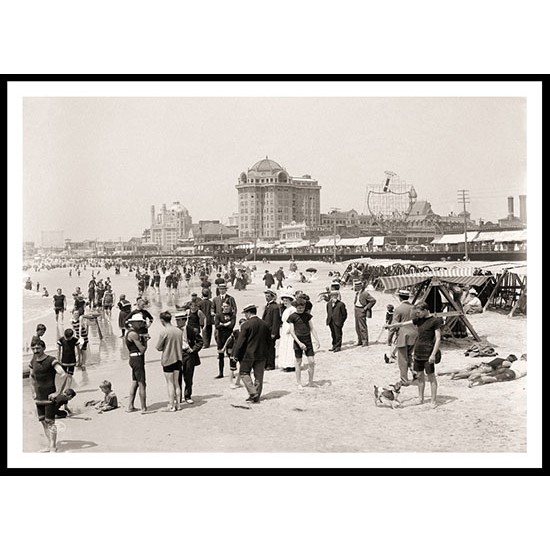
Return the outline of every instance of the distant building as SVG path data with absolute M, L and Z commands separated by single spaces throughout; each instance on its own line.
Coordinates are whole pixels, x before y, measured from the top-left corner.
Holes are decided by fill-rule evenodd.
M 154 206 L 151 206 L 151 227 L 149 235 L 146 236 L 147 242 L 155 243 L 164 251 L 173 251 L 178 245 L 178 239 L 183 239 L 187 237 L 192 225 L 192 219 L 187 209 L 180 204 L 177 200 L 168 209 L 164 203 L 160 211 L 157 215 Z
M 322 226 L 325 227 L 333 228 L 336 223 L 336 227 L 345 226 L 354 226 L 359 224 L 359 218 L 360 216 L 356 210 L 353 209 L 345 211 L 338 211 L 338 210 L 330 212 L 327 214 L 320 214 L 320 221 Z
M 188 234 L 188 241 L 196 244 L 200 244 L 208 242 L 219 241 L 236 238 L 238 235 L 238 230 L 221 224 L 219 220 L 202 220 L 197 224 L 193 224 Z
M 227 227 L 232 228 L 236 228 L 238 232 L 239 220 L 239 214 L 237 213 L 233 213 L 232 215 L 228 217 Z
M 514 215 L 514 199 L 511 195 L 508 199 L 508 215 L 506 218 L 502 218 L 498 220 L 498 225 L 502 228 L 521 228 L 525 227 L 526 221 L 522 221 L 521 217 L 519 218 Z M 525 197 L 523 194 L 520 198 L 520 212 L 525 219 L 526 216 Z
M 320 222 L 320 187 L 317 181 L 308 174 L 298 177 L 292 176 L 278 163 L 266 157 L 255 164 L 247 171 L 240 174 L 237 185 L 239 206 L 239 237 L 250 238 L 277 239 L 283 225 L 287 225 L 294 221 L 298 223 L 304 223 L 308 226 L 317 226 Z
M 280 231 L 279 235 L 279 239 L 282 243 L 285 242 L 300 241 L 305 239 L 307 230 L 306 222 L 298 223 L 293 221 L 289 224 L 282 225 Z

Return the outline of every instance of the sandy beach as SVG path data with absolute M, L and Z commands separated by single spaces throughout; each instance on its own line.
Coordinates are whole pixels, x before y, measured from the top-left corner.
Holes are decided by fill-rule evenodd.
M 167 402 L 165 382 L 160 363 L 160 353 L 153 348 L 161 328 L 157 313 L 163 310 L 176 311 L 175 304 L 183 304 L 198 287 L 197 279 L 189 292 L 182 288 L 175 298 L 168 295 L 163 284 L 159 295 L 149 290 L 149 310 L 156 318 L 150 330 L 152 338 L 146 357 L 148 414 L 126 413 L 130 380 L 127 352 L 119 335 L 117 310 L 113 310 L 112 322 L 101 321 L 102 340 L 93 324 L 90 329 L 90 348 L 87 372 L 76 371 L 73 387 L 78 393 L 71 404 L 76 416 L 59 421 L 59 451 L 75 453 L 90 452 L 336 452 L 340 453 L 437 452 L 526 452 L 527 378 L 469 389 L 465 380 L 454 381 L 447 375 L 439 374 L 439 406 L 432 410 L 429 403 L 429 383 L 426 387 L 427 404 L 417 405 L 417 387 L 404 387 L 401 392 L 402 408 L 376 407 L 373 398 L 373 385 L 383 386 L 399 380 L 397 364 L 386 364 L 382 356 L 391 349 L 385 344 L 386 333 L 375 343 L 384 322 L 386 304 L 399 302 L 393 295 L 377 291 L 372 292 L 377 301 L 369 324 L 370 347 L 356 347 L 351 287 L 342 290 L 342 298 L 348 309 L 348 319 L 345 325 L 342 353 L 330 353 L 330 332 L 325 323 L 325 303 L 316 301 L 318 294 L 330 283 L 329 270 L 345 268 L 318 262 L 298 262 L 299 272 L 313 266 L 318 269 L 317 279 L 306 285 L 287 280 L 293 287 L 309 294 L 313 303 L 313 321 L 320 338 L 321 348 L 316 355 L 316 388 L 296 389 L 295 374 L 275 370 L 265 374 L 262 402 L 257 405 L 247 405 L 245 388 L 230 389 L 228 377 L 217 379 L 216 345 L 200 352 L 202 364 L 195 371 L 193 403 L 174 413 L 163 412 Z M 527 324 L 524 316 L 509 318 L 505 313 L 489 311 L 469 317 L 478 334 L 492 345 L 500 356 L 527 352 Z M 29 341 L 39 321 L 48 327 L 45 339 L 48 349 L 54 349 L 57 335 L 52 299 L 29 295 L 25 297 L 23 338 Z M 36 416 L 28 379 L 23 379 L 23 452 L 35 452 L 44 446 L 45 438 Z M 85 289 L 91 274 L 89 269 L 79 277 L 68 277 L 68 269 L 55 269 L 50 271 L 28 274 L 53 294 L 59 286 L 69 298 L 77 285 Z M 288 275 L 288 262 L 264 264 L 258 261 L 256 277 L 244 292 L 228 289 L 240 309 L 249 302 L 258 305 L 260 317 L 265 302 L 261 277 L 264 269 L 274 271 L 282 265 Z M 465 357 L 464 351 L 475 342 L 471 336 L 460 340 L 445 340 L 442 346 L 443 359 L 438 368 L 439 372 L 480 362 L 480 358 Z M 121 407 L 101 415 L 83 403 L 101 397 L 99 384 L 104 378 L 111 381 Z M 135 277 L 124 269 L 119 277 L 102 269 L 100 277 L 111 276 L 116 297 L 124 292 L 133 303 L 137 294 Z M 70 326 L 70 317 L 66 312 L 64 327 Z

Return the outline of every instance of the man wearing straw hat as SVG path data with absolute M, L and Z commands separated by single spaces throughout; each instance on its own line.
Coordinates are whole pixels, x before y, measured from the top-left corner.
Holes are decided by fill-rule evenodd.
M 354 301 L 354 306 L 355 326 L 357 337 L 356 346 L 368 346 L 369 342 L 367 319 L 372 316 L 372 308 L 375 304 L 376 300 L 364 287 L 363 283 L 359 280 L 355 280 L 354 283 L 355 296 Z
M 331 332 L 332 342 L 332 346 L 329 351 L 337 352 L 341 351 L 343 331 L 343 327 L 347 317 L 347 310 L 345 304 L 340 299 L 340 294 L 339 290 L 330 290 L 330 299 L 327 303 L 327 315 L 326 324 L 328 325 Z
M 182 369 L 178 376 L 178 384 L 182 393 L 182 402 L 189 404 L 193 404 L 192 394 L 193 380 L 195 367 L 201 364 L 199 353 L 203 346 L 203 341 L 199 330 L 188 325 L 189 314 L 188 310 L 177 312 L 175 316 L 177 327 L 183 332 L 182 363 Z
M 416 326 L 412 324 L 408 324 L 398 328 L 395 343 L 397 352 L 398 364 L 402 383 L 405 385 L 409 384 L 408 372 L 412 365 L 412 358 L 414 346 L 418 335 L 418 330 Z M 402 323 L 411 320 L 415 318 L 414 307 L 409 301 L 410 293 L 407 289 L 401 289 L 397 293 L 400 303 L 395 310 L 393 318 L 393 323 Z
M 242 311 L 247 320 L 241 325 L 240 333 L 233 351 L 233 358 L 240 363 L 240 371 L 241 379 L 247 389 L 249 396 L 246 401 L 254 403 L 258 403 L 262 392 L 264 372 L 271 343 L 271 331 L 267 323 L 257 317 L 257 307 L 253 303 L 244 307 Z M 252 382 L 251 374 L 253 370 L 254 374 L 254 382 Z
M 271 331 L 271 340 L 265 370 L 275 370 L 275 347 L 276 341 L 280 336 L 281 316 L 280 307 L 275 300 L 277 294 L 272 290 L 268 289 L 264 291 L 266 303 L 262 317 L 269 327 Z

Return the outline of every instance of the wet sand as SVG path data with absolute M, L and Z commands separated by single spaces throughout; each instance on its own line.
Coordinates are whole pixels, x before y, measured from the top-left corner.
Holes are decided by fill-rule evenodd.
M 200 352 L 202 364 L 195 371 L 193 405 L 184 405 L 181 411 L 173 413 L 162 412 L 168 402 L 159 353 L 153 348 L 161 328 L 157 313 L 163 310 L 176 311 L 175 304 L 183 304 L 198 287 L 197 280 L 189 291 L 182 288 L 176 297 L 169 296 L 162 283 L 160 296 L 149 290 L 150 310 L 156 318 L 150 330 L 152 338 L 146 356 L 148 414 L 126 413 L 130 378 L 127 354 L 118 327 L 118 309 L 113 309 L 112 321 L 101 320 L 102 340 L 93 324 L 90 329 L 90 348 L 87 373 L 76 372 L 74 385 L 77 395 L 71 402 L 76 417 L 59 420 L 59 450 L 66 452 L 346 452 L 378 453 L 399 452 L 526 452 L 527 378 L 468 389 L 466 380 L 454 381 L 447 375 L 439 375 L 438 407 L 432 410 L 429 403 L 429 384 L 426 385 L 426 405 L 417 405 L 417 387 L 411 386 L 401 390 L 402 409 L 374 406 L 373 385 L 383 386 L 399 380 L 397 364 L 386 364 L 382 356 L 391 349 L 385 344 L 385 330 L 379 343 L 375 341 L 384 322 L 386 303 L 399 303 L 392 295 L 374 291 L 377 301 L 372 318 L 368 321 L 371 344 L 368 348 L 354 346 L 353 291 L 346 287 L 341 295 L 348 309 L 348 319 L 345 325 L 342 352 L 330 353 L 330 332 L 325 323 L 325 303 L 316 301 L 318 295 L 330 282 L 327 272 L 335 267 L 319 262 L 298 262 L 299 272 L 313 266 L 319 270 L 317 279 L 307 284 L 286 281 L 309 294 L 314 303 L 313 320 L 321 341 L 321 349 L 316 355 L 315 388 L 296 389 L 295 374 L 278 370 L 265 373 L 262 402 L 256 406 L 247 404 L 245 388 L 230 389 L 228 377 L 217 379 L 217 357 L 215 345 Z M 493 345 L 500 356 L 527 352 L 526 317 L 509 318 L 503 313 L 488 311 L 483 314 L 469 317 L 479 335 Z M 57 335 L 52 299 L 32 297 L 32 314 L 29 318 L 24 310 L 23 338 L 30 340 L 38 321 L 47 325 L 46 341 L 48 349 L 54 348 Z M 28 379 L 23 381 L 23 452 L 35 452 L 44 446 L 45 439 L 34 409 Z M 77 284 L 85 292 L 92 270 L 83 271 L 81 277 L 68 277 L 68 269 L 56 269 L 48 272 L 30 273 L 33 282 L 40 281 L 52 294 L 61 286 L 72 306 L 71 294 Z M 240 310 L 248 303 L 257 303 L 260 315 L 265 302 L 261 277 L 265 268 L 273 272 L 282 265 L 288 275 L 288 262 L 265 264 L 256 261 L 256 277 L 245 291 L 230 290 Z M 479 362 L 479 358 L 465 357 L 464 352 L 475 340 L 469 338 L 443 342 L 440 370 L 459 368 Z M 98 384 L 105 378 L 111 380 L 121 408 L 102 414 L 84 406 L 85 401 L 102 398 Z M 102 269 L 99 277 L 111 276 L 116 300 L 122 292 L 134 303 L 137 293 L 136 279 L 124 270 L 119 277 Z M 65 314 L 65 322 L 58 330 L 70 326 L 70 315 Z

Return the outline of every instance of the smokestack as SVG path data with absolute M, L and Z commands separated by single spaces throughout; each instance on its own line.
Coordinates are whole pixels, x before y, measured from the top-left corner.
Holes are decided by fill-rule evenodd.
M 514 200 L 512 196 L 511 196 L 509 197 L 508 198 L 508 218 L 511 219 L 514 217 L 514 203 L 513 205 Z
M 151 224 L 154 225 L 155 221 L 155 205 L 151 206 Z
M 521 195 L 519 196 L 520 208 L 520 221 L 524 224 L 526 224 L 526 195 Z

